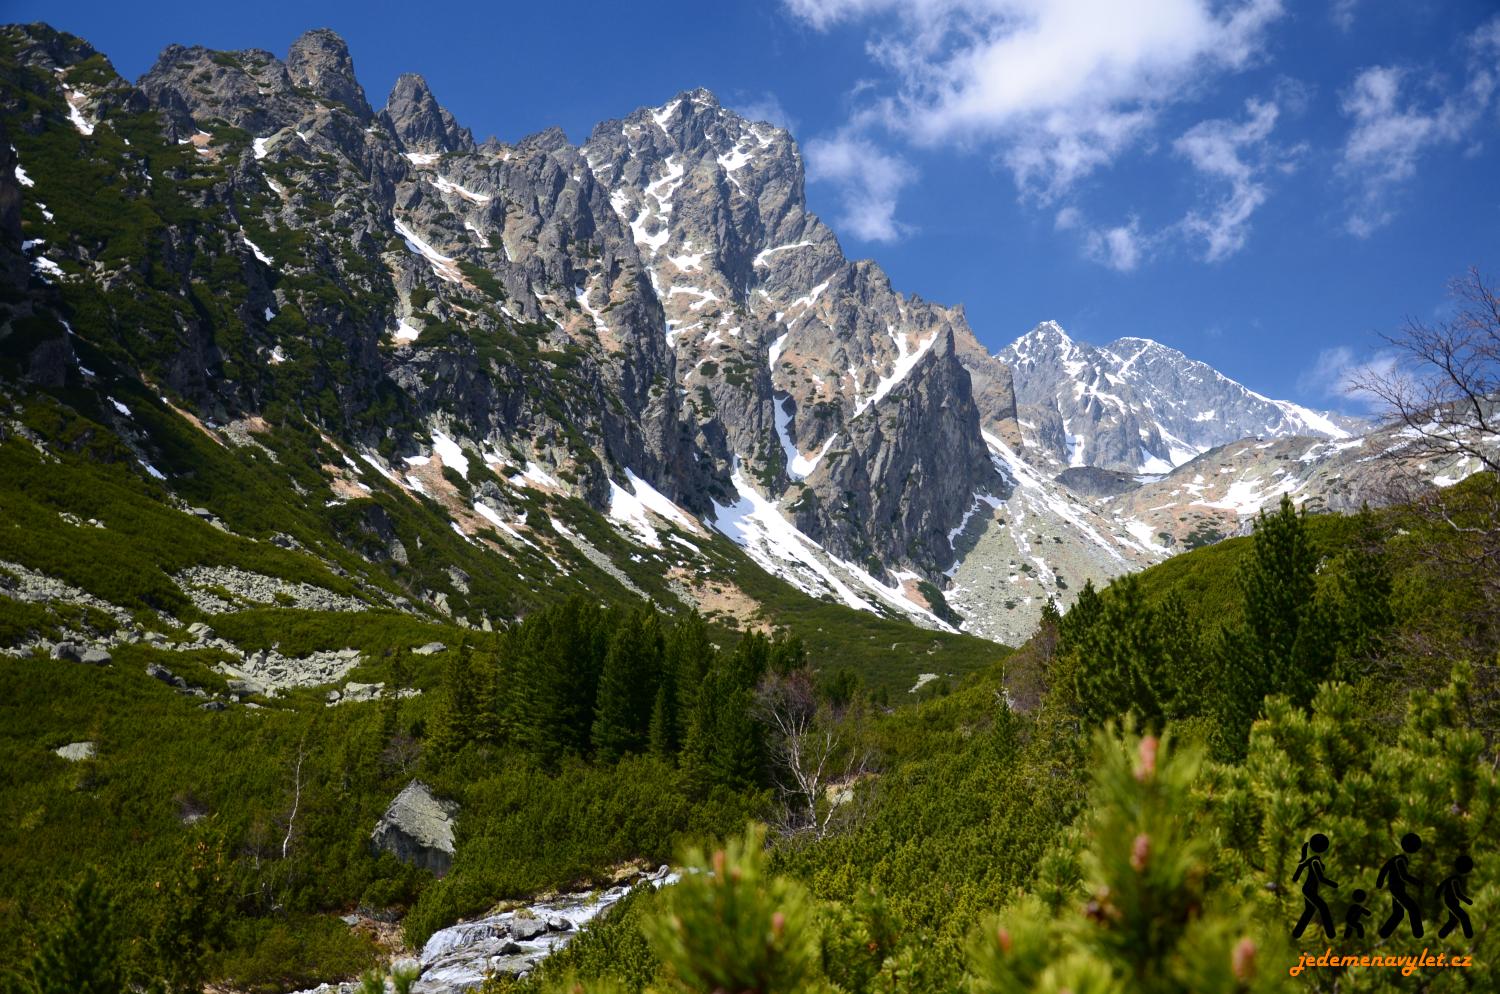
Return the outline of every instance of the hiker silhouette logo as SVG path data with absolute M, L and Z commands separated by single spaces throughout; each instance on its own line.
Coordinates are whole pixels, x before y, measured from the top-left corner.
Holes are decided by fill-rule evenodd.
M 1411 936 L 1419 938 L 1424 934 L 1420 907 L 1414 895 L 1408 892 L 1407 885 L 1420 889 L 1421 881 L 1408 873 L 1409 857 L 1421 849 L 1421 838 L 1414 833 L 1408 833 L 1401 840 L 1401 852 L 1390 857 L 1382 867 L 1377 878 L 1376 887 L 1387 887 L 1393 900 L 1392 911 L 1380 928 L 1378 933 L 1382 937 L 1389 937 L 1405 917 L 1409 917 Z
M 1399 839 L 1399 850 L 1385 860 L 1376 877 L 1374 889 L 1387 891 L 1391 900 L 1390 911 L 1379 926 L 1378 937 L 1389 938 L 1404 924 L 1414 939 L 1425 935 L 1421 897 L 1424 881 L 1413 874 L 1413 860 L 1425 860 L 1422 838 L 1410 831 Z M 1339 885 L 1328 876 L 1331 842 L 1327 835 L 1319 831 L 1302 843 L 1299 860 L 1291 880 L 1300 884 L 1304 907 L 1291 936 L 1300 940 L 1315 918 L 1328 939 L 1337 937 L 1335 919 L 1325 889 L 1336 890 Z M 1465 906 L 1474 904 L 1465 891 L 1465 878 L 1475 869 L 1470 855 L 1459 854 L 1452 863 L 1452 872 L 1430 893 L 1440 918 L 1446 909 L 1447 919 L 1438 932 L 1440 939 L 1460 930 L 1465 938 L 1473 938 L 1473 923 Z M 1366 937 L 1364 920 L 1375 915 L 1365 903 L 1369 894 L 1363 889 L 1353 889 L 1343 915 L 1343 939 Z
M 1472 900 L 1467 897 L 1462 888 L 1462 877 L 1473 869 L 1472 859 L 1466 854 L 1462 854 L 1455 860 L 1454 873 L 1439 885 L 1439 896 L 1449 911 L 1449 918 L 1439 931 L 1439 938 L 1446 938 L 1455 927 L 1461 926 L 1465 938 L 1473 938 L 1472 922 L 1469 916 L 1463 909 L 1460 902 L 1472 905 Z
M 1292 934 L 1293 938 L 1300 938 L 1316 914 L 1328 938 L 1336 937 L 1332 914 L 1325 899 L 1320 895 L 1320 887 L 1324 885 L 1335 889 L 1338 885 L 1326 877 L 1321 856 L 1329 850 L 1329 839 L 1324 833 L 1317 833 L 1303 844 L 1301 860 L 1293 876 L 1293 883 L 1306 872 L 1302 885 L 1305 909 Z

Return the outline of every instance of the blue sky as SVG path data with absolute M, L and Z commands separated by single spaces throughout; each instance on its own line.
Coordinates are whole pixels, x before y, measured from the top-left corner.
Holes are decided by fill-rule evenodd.
M 701 84 L 728 105 L 787 123 L 805 147 L 811 206 L 834 226 L 849 255 L 879 259 L 899 289 L 946 303 L 964 303 L 980 340 L 997 349 L 1041 320 L 1054 318 L 1078 338 L 1101 343 L 1126 334 L 1159 339 L 1266 393 L 1321 407 L 1361 410 L 1338 386 L 1352 367 L 1381 360 L 1379 332 L 1444 313 L 1444 283 L 1472 265 L 1500 276 L 1500 12 L 1494 0 L 1311 0 L 786 0 L 756 3 L 289 3 L 232 4 L 10 0 L 7 20 L 45 20 L 87 38 L 133 80 L 168 42 L 284 52 L 303 29 L 329 25 L 348 39 L 361 80 L 377 107 L 400 71 L 422 72 L 441 102 L 477 134 L 511 140 L 556 124 L 581 141 L 595 124 Z

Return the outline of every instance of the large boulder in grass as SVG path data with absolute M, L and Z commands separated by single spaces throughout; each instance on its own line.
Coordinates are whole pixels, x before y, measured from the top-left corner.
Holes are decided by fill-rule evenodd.
M 456 802 L 438 799 L 424 783 L 414 780 L 395 797 L 375 827 L 371 837 L 372 844 L 377 852 L 389 852 L 403 862 L 429 870 L 440 878 L 450 869 L 454 852 L 454 819 L 458 811 Z
M 60 757 L 66 760 L 77 762 L 94 758 L 97 753 L 96 744 L 91 741 L 78 741 L 57 748 L 52 751 Z

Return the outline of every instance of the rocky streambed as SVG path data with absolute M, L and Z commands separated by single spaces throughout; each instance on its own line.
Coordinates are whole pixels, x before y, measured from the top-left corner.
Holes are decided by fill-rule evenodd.
M 644 883 L 656 888 L 676 881 L 679 876 L 664 865 L 657 870 L 603 890 L 563 895 L 442 929 L 430 937 L 414 961 L 421 973 L 414 987 L 415 994 L 458 994 L 478 987 L 490 974 L 526 974 L 548 955 L 568 944 L 581 928 L 619 902 L 635 886 Z M 358 987 L 354 983 L 325 984 L 300 994 L 352 994 Z

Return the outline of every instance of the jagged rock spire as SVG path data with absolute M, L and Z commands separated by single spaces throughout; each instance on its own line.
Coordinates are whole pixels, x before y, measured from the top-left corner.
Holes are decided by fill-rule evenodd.
M 286 62 L 287 70 L 294 85 L 307 88 L 320 96 L 343 104 L 364 121 L 374 116 L 354 72 L 353 60 L 343 39 L 331 29 L 321 28 L 308 31 L 298 38 L 290 48 Z
M 424 78 L 417 73 L 405 73 L 399 77 L 389 96 L 383 116 L 393 132 L 406 146 L 423 151 L 456 151 L 473 149 L 474 145 L 472 133 L 459 125 L 453 116 L 437 102 Z

